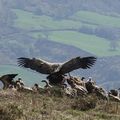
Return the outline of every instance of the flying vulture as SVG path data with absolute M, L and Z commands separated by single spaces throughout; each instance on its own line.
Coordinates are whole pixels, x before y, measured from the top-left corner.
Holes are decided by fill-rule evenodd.
M 7 89 L 8 88 L 10 84 L 14 84 L 16 83 L 12 80 L 19 74 L 7 74 L 2 76 L 1 75 L 0 80 L 3 84 L 3 89 Z
M 96 60 L 96 57 L 91 56 L 89 57 L 77 57 L 70 60 L 66 62 L 62 63 L 52 63 L 45 61 L 41 59 L 31 58 L 33 59 L 27 58 L 22 57 L 18 58 L 18 65 L 22 67 L 29 68 L 43 74 L 48 74 L 48 77 L 47 78 L 51 84 L 55 84 L 60 83 L 63 79 L 64 78 L 63 75 L 72 71 L 80 68 L 85 69 L 89 68 L 93 66 Z

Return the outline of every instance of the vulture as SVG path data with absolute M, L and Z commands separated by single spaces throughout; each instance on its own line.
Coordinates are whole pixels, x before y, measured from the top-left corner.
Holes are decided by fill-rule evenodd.
M 16 83 L 12 80 L 19 74 L 7 74 L 2 76 L 1 75 L 0 80 L 3 84 L 3 89 L 7 89 L 11 83 L 11 85 L 13 85 Z
M 50 84 L 56 85 L 57 84 L 61 84 L 62 80 L 63 82 L 64 76 L 65 74 L 77 69 L 81 68 L 84 69 L 91 68 L 94 64 L 96 60 L 96 57 L 91 56 L 89 57 L 79 57 L 73 58 L 70 60 L 63 63 L 52 63 L 45 61 L 41 59 L 31 58 L 33 59 L 27 58 L 22 57 L 18 58 L 18 65 L 22 67 L 29 68 L 43 74 L 47 74 L 48 75 L 47 78 L 49 80 Z
M 48 88 L 52 88 L 52 86 L 47 82 L 49 81 L 43 80 L 40 82 L 45 82 L 46 85 L 43 87 L 47 89 Z
M 115 96 L 119 96 L 119 91 L 117 89 L 113 89 L 109 91 L 109 93 Z

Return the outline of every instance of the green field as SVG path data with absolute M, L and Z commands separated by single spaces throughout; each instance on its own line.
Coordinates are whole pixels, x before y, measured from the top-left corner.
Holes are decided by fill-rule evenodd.
M 51 32 L 50 36 L 49 34 L 49 38 L 52 42 L 53 41 L 60 43 L 63 43 L 67 45 L 71 45 L 81 49 L 85 51 L 89 52 L 93 54 L 102 57 L 100 56 L 105 56 L 120 55 L 120 48 L 118 49 L 116 50 L 118 51 L 112 51 L 108 50 L 110 49 L 110 42 L 103 38 L 97 37 L 93 35 L 87 35 L 82 33 L 70 31 L 64 31 L 60 32 L 60 31 L 58 32 Z M 35 33 L 32 35 L 36 38 L 39 38 L 39 36 L 42 36 L 42 33 Z M 120 46 L 120 41 L 119 44 Z
M 120 28 L 120 17 L 116 17 L 101 15 L 100 14 L 93 12 L 84 11 L 80 11 L 78 12 L 71 17 L 69 17 L 73 20 L 80 21 L 88 22 L 88 23 L 100 25 L 107 26 Z
M 75 22 L 71 20 L 63 20 L 57 21 L 52 19 L 54 18 L 48 16 L 42 15 L 43 16 L 34 15 L 33 13 L 24 11 L 22 10 L 20 10 L 16 9 L 18 10 L 13 10 L 16 14 L 18 18 L 17 18 L 15 22 L 15 26 L 20 27 L 26 29 L 73 29 L 71 28 L 77 29 L 81 27 L 82 23 L 80 22 Z
M 55 31 L 44 32 L 46 31 L 40 32 L 31 32 L 27 34 L 38 39 L 46 38 L 46 34 L 47 34 L 47 38 L 52 41 L 59 42 L 57 43 L 62 43 L 67 45 L 71 45 L 75 47 L 79 48 L 85 51 L 93 54 L 100 57 L 107 56 L 109 56 L 120 55 L 120 48 L 117 48 L 117 51 L 110 51 L 110 42 L 107 40 L 103 38 L 97 37 L 94 35 L 90 35 L 81 33 L 73 30 L 73 31 L 68 29 L 79 29 L 83 26 L 89 27 L 90 28 L 95 29 L 97 25 L 105 25 L 111 26 L 118 27 L 120 26 L 120 18 L 116 17 L 106 16 L 97 14 L 97 13 L 81 11 L 72 16 L 70 19 L 59 20 L 55 20 L 51 17 L 43 15 L 41 16 L 36 15 L 30 12 L 25 11 L 17 9 L 13 9 L 14 12 L 16 13 L 17 17 L 14 22 L 15 22 L 14 26 L 24 29 L 31 30 L 53 30 Z M 81 22 L 84 21 L 88 23 L 93 23 L 91 24 L 86 24 Z M 120 42 L 117 43 L 120 45 Z M 96 24 L 96 25 L 94 25 L 92 24 Z
M 55 20 L 51 17 L 43 15 L 39 16 L 34 14 L 30 12 L 25 11 L 17 9 L 13 9 L 13 12 L 16 13 L 17 17 L 17 19 L 15 21 L 15 26 L 18 27 L 26 29 L 30 30 L 28 29 L 79 29 L 83 25 L 87 27 L 96 28 L 96 25 L 84 24 L 79 21 L 75 21 L 67 19 L 61 20 L 57 21 L 59 20 Z
M 26 86 L 27 85 L 32 86 L 35 84 L 33 83 L 39 83 L 37 84 L 43 85 L 41 81 L 42 80 L 44 80 L 42 79 L 46 77 L 44 76 L 43 75 L 36 72 L 34 72 L 28 69 L 29 70 L 22 68 L 12 65 L 0 65 L 0 76 L 7 74 L 18 74 L 18 76 L 16 76 L 15 80 L 17 80 L 20 76 L 22 78 Z

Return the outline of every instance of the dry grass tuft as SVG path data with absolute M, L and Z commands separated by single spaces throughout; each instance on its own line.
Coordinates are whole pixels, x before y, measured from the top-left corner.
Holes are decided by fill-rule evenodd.
M 90 95 L 86 97 L 80 98 L 70 98 L 64 95 L 62 91 L 58 90 L 52 91 L 53 93 L 51 94 L 47 94 L 47 92 L 39 94 L 37 93 L 27 93 L 7 91 L 0 91 L 0 120 L 100 120 L 98 119 L 105 120 L 120 120 L 120 114 L 119 116 L 120 110 L 120 103 L 118 103 L 110 101 L 100 100 L 96 97 L 94 95 Z

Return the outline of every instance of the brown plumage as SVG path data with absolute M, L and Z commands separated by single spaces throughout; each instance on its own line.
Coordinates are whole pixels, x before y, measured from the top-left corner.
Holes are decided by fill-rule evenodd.
M 115 96 L 118 96 L 119 94 L 118 90 L 117 89 L 113 89 L 108 92 Z
M 43 74 L 50 74 L 56 72 L 60 72 L 62 74 L 68 73 L 72 71 L 80 68 L 85 69 L 90 68 L 95 63 L 96 59 L 95 57 L 82 57 L 84 58 L 78 57 L 74 58 L 64 63 L 53 63 L 47 62 L 43 60 L 34 58 L 33 59 L 27 58 L 26 58 L 20 57 L 22 58 L 18 58 L 18 65 L 26 68 L 30 68 L 30 69 L 34 70 Z
M 89 68 L 93 66 L 96 60 L 96 57 L 89 56 L 91 57 L 82 57 L 84 58 L 78 57 L 74 58 L 64 63 L 52 63 L 45 61 L 41 59 L 39 59 L 33 58 L 33 59 L 21 57 L 22 58 L 18 58 L 18 65 L 22 67 L 29 68 L 43 74 L 47 74 L 50 75 L 46 78 L 50 81 L 50 85 L 51 83 L 54 84 L 61 84 L 62 81 L 64 77 L 61 76 L 63 75 L 72 71 L 80 68 L 85 69 Z M 58 75 L 59 77 L 60 75 L 59 79 L 60 78 L 58 81 Z
M 74 58 L 62 64 L 59 70 L 61 74 L 62 73 L 63 74 L 68 73 L 72 71 L 80 68 L 85 69 L 89 68 L 93 66 L 96 60 L 96 58 L 94 57 L 86 57 L 80 58 L 82 57 L 77 57 L 75 58 Z
M 18 58 L 18 65 L 26 68 L 29 68 L 43 74 L 50 74 L 54 72 L 55 72 L 55 71 L 59 66 L 59 64 L 54 63 L 50 63 L 40 59 L 32 58 L 34 59 L 26 58 L 20 57 L 22 58 Z
M 71 76 L 68 80 L 67 78 L 67 83 L 72 87 L 70 88 L 77 90 L 77 95 L 80 96 L 86 95 L 88 93 L 87 89 L 83 86 L 78 84 L 76 84 L 76 78 Z
M 16 83 L 12 80 L 19 74 L 7 74 L 0 77 L 1 82 L 2 80 L 3 85 L 3 89 L 7 89 L 8 88 L 10 84 L 14 84 Z
M 90 80 L 92 81 L 89 81 L 85 82 L 86 90 L 87 88 L 88 93 L 95 93 L 96 95 L 97 96 L 103 99 L 108 99 L 107 91 L 100 87 L 96 85 L 94 81 Z
M 120 98 L 117 96 L 111 95 L 113 94 L 108 93 L 109 99 L 113 101 L 120 102 Z

